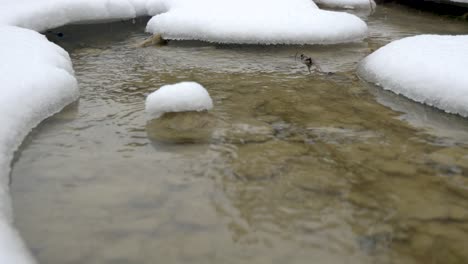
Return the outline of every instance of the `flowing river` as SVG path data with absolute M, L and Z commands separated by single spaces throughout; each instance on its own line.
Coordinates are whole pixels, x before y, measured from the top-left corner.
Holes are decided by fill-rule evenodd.
M 49 37 L 70 52 L 81 90 L 81 99 L 42 123 L 23 144 L 13 166 L 11 190 L 16 224 L 26 242 L 41 264 L 59 264 L 248 263 L 252 264 L 293 263 L 349 264 L 468 263 L 468 120 L 421 105 L 361 81 L 354 73 L 358 62 L 368 54 L 395 39 L 422 33 L 468 34 L 468 22 L 426 13 L 394 5 L 384 5 L 366 19 L 370 29 L 370 37 L 361 43 L 326 46 L 267 46 L 219 45 L 197 42 L 170 42 L 167 46 L 142 48 L 136 47 L 147 35 L 143 32 L 147 19 L 98 25 L 74 25 L 55 30 Z M 160 86 L 181 81 L 196 81 L 205 86 L 213 98 L 214 109 L 207 113 L 168 114 L 153 122 L 146 123 L 144 108 L 145 97 Z M 294 60 L 295 53 L 303 53 L 316 58 L 323 70 L 334 74 L 309 74 L 305 66 Z

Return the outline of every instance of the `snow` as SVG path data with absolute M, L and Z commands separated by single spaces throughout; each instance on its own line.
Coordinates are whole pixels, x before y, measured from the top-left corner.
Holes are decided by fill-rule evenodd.
M 468 117 L 468 76 L 467 72 L 468 50 L 468 36 L 419 35 L 421 36 L 410 37 L 395 41 L 381 48 L 363 60 L 359 67 L 359 74 L 365 79 L 397 94 L 403 95 L 410 99 L 451 113 L 458 114 L 464 117 Z
M 147 31 L 156 34 L 160 33 L 166 39 L 191 40 L 198 40 L 222 43 L 261 44 L 331 44 L 360 41 L 367 36 L 367 25 L 360 18 L 351 14 L 320 10 L 311 0 L 292 0 L 288 1 L 278 0 L 200 0 L 196 1 L 188 0 L 78 0 L 71 1 L 64 0 L 0 0 L 2 7 L 0 11 L 0 24 L 13 25 L 40 31 L 72 23 L 84 22 L 109 21 L 121 19 L 128 19 L 147 14 L 155 15 L 148 24 Z
M 145 109 L 147 114 L 148 120 L 158 118 L 165 113 L 173 112 L 203 111 L 212 109 L 213 105 L 211 97 L 205 88 L 199 84 L 194 82 L 183 82 L 175 84 L 163 86 L 159 89 L 149 95 L 146 100 Z
M 362 20 L 351 14 L 320 10 L 311 0 L 252 0 L 200 0 L 196 1 L 188 0 L 167 1 L 165 5 L 159 5 L 159 11 L 164 10 L 168 11 L 152 17 L 147 26 L 147 31 L 154 34 L 160 34 L 167 39 L 186 40 L 198 40 L 220 43 L 256 44 L 332 44 L 362 40 L 367 34 L 367 26 Z M 160 1 L 148 1 L 149 6 Z
M 148 24 L 147 31 L 154 33 L 162 33 L 163 37 L 177 39 L 193 39 L 225 43 L 286 44 L 329 44 L 358 41 L 366 37 L 367 27 L 363 21 L 354 15 L 336 12 L 322 11 L 310 0 L 145 0 L 0 0 L 0 123 L 2 127 L 0 131 L 0 263 L 30 264 L 34 262 L 14 228 L 8 186 L 10 167 L 14 152 L 31 129 L 41 121 L 77 99 L 79 91 L 68 54 L 61 48 L 47 41 L 45 37 L 37 33 L 68 24 L 101 22 L 133 18 L 137 16 L 149 15 L 154 16 Z M 156 99 L 149 101 L 148 112 L 161 113 L 169 111 L 198 111 L 212 108 L 212 102 L 205 89 L 194 83 L 186 83 L 173 86 L 165 86 L 149 97 Z
M 34 263 L 12 226 L 13 219 L 9 194 L 9 179 L 10 165 L 14 152 L 31 129 L 44 119 L 60 110 L 78 97 L 78 88 L 76 80 L 73 76 L 71 61 L 67 53 L 59 47 L 51 43 L 43 36 L 33 31 L 9 26 L 0 26 L 0 73 L 0 122 L 1 126 L 0 133 L 0 263 L 12 263 L 19 264 Z
M 321 6 L 325 7 L 334 8 L 355 9 L 375 9 L 376 5 L 375 1 L 373 0 L 314 0 L 315 3 Z
M 35 263 L 35 262 L 26 249 L 17 232 L 15 229 L 11 227 L 11 224 L 3 220 L 0 220 L 0 263 L 30 264 Z

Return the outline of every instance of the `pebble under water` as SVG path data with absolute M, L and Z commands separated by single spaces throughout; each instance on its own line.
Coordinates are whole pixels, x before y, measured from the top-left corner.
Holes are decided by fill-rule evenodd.
M 422 33 L 468 34 L 468 23 L 392 5 L 384 5 L 367 19 L 371 36 L 362 43 L 326 46 L 265 46 L 219 45 L 196 42 L 170 42 L 168 46 L 141 48 L 136 47 L 144 38 L 145 19 L 99 25 L 73 25 L 54 30 L 49 37 L 70 52 L 81 90 L 81 99 L 42 123 L 23 144 L 13 168 L 11 189 L 17 228 L 39 262 L 44 264 L 235 263 L 341 263 L 358 264 L 468 263 L 468 120 L 421 105 L 361 81 L 355 74 L 356 64 L 373 50 L 395 39 Z M 214 108 L 211 112 L 168 114 L 155 121 L 146 123 L 144 109 L 145 97 L 160 86 L 181 81 L 196 81 L 205 86 L 213 98 Z M 297 52 L 313 56 L 330 75 L 309 74 L 305 66 L 293 59 Z

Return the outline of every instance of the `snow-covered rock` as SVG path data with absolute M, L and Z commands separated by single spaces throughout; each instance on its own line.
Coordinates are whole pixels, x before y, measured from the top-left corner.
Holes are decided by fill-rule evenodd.
M 163 86 L 159 89 L 149 95 L 146 100 L 145 109 L 148 119 L 153 119 L 158 118 L 165 113 L 172 112 L 178 112 L 201 111 L 212 109 L 213 105 L 211 97 L 205 88 L 199 84 L 194 82 L 183 82 L 175 84 Z
M 33 31 L 9 26 L 0 26 L 0 155 L 0 263 L 28 264 L 33 262 L 12 226 L 12 217 L 8 183 L 9 179 L 10 165 L 14 153 L 25 136 L 40 122 L 47 117 L 61 110 L 65 106 L 78 98 L 78 88 L 76 80 L 73 76 L 72 64 L 68 55 L 63 49 L 51 43 L 42 35 Z
M 158 0 L 150 0 L 147 6 L 153 6 L 151 13 L 163 12 L 153 17 L 148 24 L 147 31 L 154 34 L 160 34 L 167 39 L 188 40 L 198 40 L 221 43 L 258 44 L 330 44 L 359 41 L 367 35 L 367 26 L 362 20 L 352 14 L 320 10 L 311 0 L 238 0 L 234 1 L 230 0 L 178 0 L 166 1 L 165 5 L 154 5 L 162 2 Z
M 376 5 L 375 1 L 373 0 L 314 0 L 315 3 L 321 6 L 325 7 L 334 8 L 355 9 L 375 9 Z
M 381 48 L 363 60 L 359 67 L 359 74 L 365 79 L 386 89 L 405 96 L 415 101 L 435 107 L 449 113 L 454 113 L 468 118 L 468 68 L 467 64 L 468 58 L 468 36 L 419 35 L 421 36 L 410 37 L 395 41 Z

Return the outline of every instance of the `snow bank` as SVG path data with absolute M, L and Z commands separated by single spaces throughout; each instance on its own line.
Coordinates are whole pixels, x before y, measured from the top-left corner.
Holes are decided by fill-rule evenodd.
M 62 108 L 78 98 L 78 86 L 73 74 L 71 62 L 67 53 L 59 47 L 47 41 L 45 37 L 33 31 L 9 26 L 0 26 L 0 85 L 0 122 L 1 126 L 0 133 L 0 263 L 12 263 L 19 264 L 34 263 L 12 226 L 12 216 L 9 192 L 9 179 L 10 165 L 14 152 L 20 144 L 22 140 L 40 121 L 62 109 Z
M 158 118 L 163 114 L 169 112 L 178 112 L 197 111 L 210 110 L 213 106 L 212 100 L 205 88 L 199 84 L 194 82 L 183 82 L 176 84 L 163 86 L 159 89 L 148 96 L 146 100 L 145 110 L 148 116 L 148 120 Z
M 108 21 L 122 19 L 128 19 L 143 15 L 155 15 L 148 24 L 147 31 L 156 34 L 160 34 L 167 39 L 192 40 L 199 40 L 222 43 L 259 44 L 330 44 L 359 41 L 367 36 L 367 26 L 361 19 L 351 14 L 320 10 L 311 0 L 196 0 L 86 0 L 0 0 L 1 7 L 0 14 L 0 24 L 13 25 L 40 31 L 72 23 L 83 22 Z M 338 0 L 342 1 L 369 1 L 367 0 Z
M 199 40 L 220 43 L 258 44 L 331 44 L 357 41 L 363 39 L 367 34 L 367 26 L 362 20 L 353 15 L 345 13 L 320 10 L 311 0 L 238 0 L 234 1 L 230 0 L 174 0 L 165 1 L 166 5 L 158 5 L 157 11 L 168 10 L 167 12 L 154 16 L 147 25 L 147 31 L 154 34 L 160 34 L 167 39 L 186 40 Z M 149 6 L 162 1 L 154 0 L 147 3 Z
M 414 37 L 410 37 L 395 41 L 381 48 L 363 60 L 359 67 L 359 73 L 363 78 L 397 94 L 401 94 L 415 101 L 441 109 L 449 113 L 454 113 L 468 118 L 468 76 L 467 72 L 468 50 L 468 36 L 421 35 Z
M 325 7 L 334 8 L 355 9 L 373 9 L 377 6 L 374 0 L 314 0 L 315 3 L 321 6 Z
M 83 23 L 83 22 L 108 21 L 123 19 L 128 19 L 147 14 L 146 4 L 147 0 L 0 0 L 2 8 L 0 11 L 0 24 L 14 25 L 38 31 L 42 31 L 64 25 L 78 22 Z

